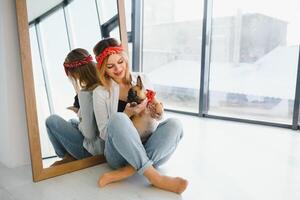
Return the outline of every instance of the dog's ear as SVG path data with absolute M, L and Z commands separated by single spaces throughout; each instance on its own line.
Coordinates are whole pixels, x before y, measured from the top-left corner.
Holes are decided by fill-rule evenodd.
M 140 76 L 138 76 L 137 79 L 137 86 L 141 89 L 143 89 L 143 84 Z

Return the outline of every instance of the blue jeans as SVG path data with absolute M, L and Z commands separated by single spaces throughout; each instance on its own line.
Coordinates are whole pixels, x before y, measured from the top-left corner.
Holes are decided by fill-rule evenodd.
M 67 121 L 57 115 L 50 115 L 46 120 L 46 126 L 48 135 L 51 142 L 58 157 L 62 158 L 64 157 L 66 153 L 68 153 L 72 156 L 77 159 L 82 159 L 87 157 L 92 156 L 83 146 L 83 142 L 84 138 L 81 132 L 79 131 L 78 126 L 78 120 L 74 120 Z
M 129 164 L 135 168 L 139 174 L 143 174 L 148 167 L 152 165 L 156 167 L 167 161 L 175 150 L 179 142 L 183 135 L 183 129 L 179 120 L 172 118 L 166 120 L 159 124 L 158 128 L 151 135 L 145 143 L 143 144 L 137 131 L 132 122 L 125 113 L 115 113 L 109 121 L 107 129 L 107 138 L 105 142 L 105 148 L 104 153 L 109 166 L 115 169 L 122 167 Z

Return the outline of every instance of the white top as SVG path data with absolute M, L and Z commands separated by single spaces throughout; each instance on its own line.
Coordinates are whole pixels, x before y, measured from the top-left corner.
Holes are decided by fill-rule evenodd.
M 101 138 L 106 141 L 107 133 L 107 125 L 110 117 L 117 112 L 119 97 L 119 86 L 116 82 L 112 81 L 112 85 L 110 91 L 110 95 L 109 93 L 103 86 L 99 86 L 94 89 L 93 94 L 93 100 L 94 110 L 96 121 L 100 135 L 100 139 Z M 144 86 L 148 89 L 153 89 L 150 83 L 144 74 L 132 73 L 132 76 L 133 84 L 135 84 L 137 76 L 140 75 Z

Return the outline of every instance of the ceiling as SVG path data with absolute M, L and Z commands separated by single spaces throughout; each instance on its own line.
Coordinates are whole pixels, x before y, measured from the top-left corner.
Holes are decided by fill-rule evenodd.
M 49 10 L 57 5 L 63 1 L 64 0 L 26 0 L 27 4 L 28 18 L 29 22 L 38 17 Z

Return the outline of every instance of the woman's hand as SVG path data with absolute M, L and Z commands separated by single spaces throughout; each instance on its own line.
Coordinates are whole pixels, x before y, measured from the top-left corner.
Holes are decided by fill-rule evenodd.
M 125 108 L 124 113 L 128 115 L 129 119 L 132 116 L 140 113 L 146 108 L 147 104 L 147 99 L 144 100 L 139 104 L 135 106 L 131 106 L 131 104 L 129 103 L 127 103 Z

